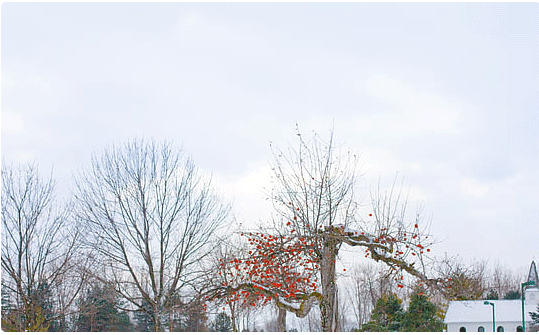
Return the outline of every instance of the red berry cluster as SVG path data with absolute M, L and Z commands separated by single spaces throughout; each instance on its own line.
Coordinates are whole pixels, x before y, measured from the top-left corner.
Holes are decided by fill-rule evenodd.
M 317 274 L 319 266 L 315 250 L 316 244 L 313 239 L 295 235 L 291 230 L 289 236 L 282 236 L 260 233 L 241 233 L 247 240 L 249 250 L 246 257 L 226 260 L 220 260 L 219 269 L 219 274 L 222 281 L 221 285 L 231 288 L 237 287 L 243 283 L 248 283 L 254 290 L 233 291 L 224 298 L 225 302 L 229 304 L 235 302 L 239 302 L 245 306 L 249 305 L 253 306 L 266 304 L 276 298 L 295 299 L 299 295 L 309 294 L 317 289 L 318 285 Z

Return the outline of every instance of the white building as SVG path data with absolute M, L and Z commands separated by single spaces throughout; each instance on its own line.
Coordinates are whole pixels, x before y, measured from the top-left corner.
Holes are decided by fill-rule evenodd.
M 485 304 L 485 300 L 470 300 L 468 301 L 451 301 L 449 305 L 445 318 L 445 322 L 447 325 L 447 331 L 452 332 L 463 332 L 467 331 L 476 332 L 489 332 L 493 331 L 493 307 L 489 303 Z M 512 332 L 522 331 L 522 302 L 519 298 L 518 300 L 491 300 L 487 301 L 494 304 L 494 315 L 496 331 L 501 332 L 505 331 Z M 528 281 L 535 281 L 535 285 L 527 287 L 524 292 L 525 302 L 524 306 L 526 331 L 530 330 L 531 318 L 529 312 L 537 312 L 537 307 L 539 303 L 539 280 L 535 263 L 536 262 L 532 262 L 528 277 Z

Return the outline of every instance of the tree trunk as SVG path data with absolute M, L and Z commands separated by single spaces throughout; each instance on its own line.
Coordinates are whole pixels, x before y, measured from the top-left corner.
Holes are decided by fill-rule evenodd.
M 238 332 L 237 323 L 237 317 L 235 311 L 235 305 L 234 303 L 230 303 L 229 305 L 231 313 L 231 318 L 233 330 L 231 331 L 235 332 Z
M 278 311 L 278 332 L 286 332 L 286 310 L 281 308 L 279 308 Z
M 154 322 L 154 331 L 157 332 L 161 332 L 162 330 L 161 322 L 161 318 L 159 314 L 156 313 L 155 315 Z
M 152 316 L 154 323 L 153 331 L 156 332 L 161 332 L 163 331 L 162 324 L 162 316 L 161 312 L 154 301 L 151 301 L 150 303 L 152 310 L 153 311 Z
M 323 300 L 320 306 L 322 331 L 327 332 L 333 332 L 337 330 L 337 290 L 335 280 L 336 276 L 335 275 L 336 257 L 338 253 L 338 242 L 328 238 L 324 243 L 322 250 L 321 270 L 322 292 Z

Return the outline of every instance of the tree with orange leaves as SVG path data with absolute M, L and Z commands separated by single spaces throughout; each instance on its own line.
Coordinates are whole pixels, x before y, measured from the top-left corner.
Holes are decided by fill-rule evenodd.
M 276 163 L 273 167 L 275 186 L 271 195 L 277 213 L 284 221 L 273 234 L 252 233 L 244 235 L 252 248 L 246 258 L 221 263 L 223 270 L 240 277 L 239 283 L 223 282 L 223 291 L 241 300 L 243 296 L 254 294 L 262 304 L 274 301 L 280 310 L 293 312 L 300 317 L 306 316 L 315 302 L 320 306 L 322 331 L 338 331 L 338 298 L 336 282 L 336 262 L 342 243 L 365 250 L 365 257 L 389 265 L 398 287 L 402 287 L 403 271 L 430 284 L 436 283 L 427 279 L 422 268 L 424 254 L 429 252 L 432 243 L 421 229 L 419 215 L 412 220 L 406 220 L 406 202 L 400 198 L 400 192 L 394 195 L 393 188 L 389 193 L 373 195 L 372 212 L 362 219 L 358 213 L 358 206 L 354 194 L 357 177 L 355 157 L 348 154 L 344 161 L 337 155 L 332 136 L 325 142 L 315 135 L 311 143 L 306 142 L 298 130 L 299 144 L 298 149 L 286 152 L 276 149 L 274 155 Z
M 275 185 L 272 196 L 276 211 L 290 222 L 290 228 L 297 238 L 303 238 L 313 245 L 312 258 L 319 266 L 321 323 L 323 331 L 336 331 L 338 327 L 337 293 L 336 280 L 336 260 L 343 243 L 363 249 L 367 258 L 383 262 L 390 267 L 396 280 L 400 283 L 403 271 L 427 281 L 422 269 L 424 253 L 430 252 L 431 241 L 422 229 L 419 214 L 413 220 L 407 220 L 406 211 L 407 199 L 401 199 L 401 192 L 396 192 L 394 187 L 387 193 L 378 192 L 372 196 L 372 209 L 370 214 L 361 217 L 358 212 L 359 207 L 354 193 L 358 177 L 356 157 L 348 152 L 344 156 L 340 155 L 333 141 L 333 132 L 326 142 L 315 134 L 311 141 L 306 141 L 298 130 L 299 145 L 296 149 L 290 148 L 285 152 L 278 149 L 274 150 L 275 164 L 273 168 Z
M 217 276 L 220 280 L 211 298 L 217 298 L 228 305 L 233 315 L 236 308 L 262 306 L 273 301 L 279 309 L 278 325 L 280 330 L 285 331 L 285 319 L 287 310 L 302 316 L 306 315 L 310 309 L 309 303 L 303 305 L 304 313 L 301 312 L 298 303 L 310 295 L 315 293 L 318 287 L 317 276 L 319 266 L 316 261 L 312 259 L 313 246 L 309 244 L 305 238 L 293 238 L 293 234 L 249 233 L 241 233 L 248 247 L 243 256 L 225 257 L 219 259 Z

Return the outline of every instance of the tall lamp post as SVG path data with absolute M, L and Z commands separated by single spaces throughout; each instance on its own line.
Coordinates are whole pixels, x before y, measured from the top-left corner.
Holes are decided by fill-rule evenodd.
M 493 332 L 497 331 L 495 329 L 495 308 L 494 303 L 488 301 L 484 301 L 484 305 L 491 305 L 492 307 L 492 312 L 493 316 L 492 317 L 493 323 L 492 328 L 493 326 Z
M 525 301 L 524 292 L 524 288 L 528 286 L 532 286 L 536 284 L 535 281 L 528 281 L 526 282 L 521 284 L 521 295 L 522 313 L 522 331 L 525 332 L 525 322 L 524 299 Z

